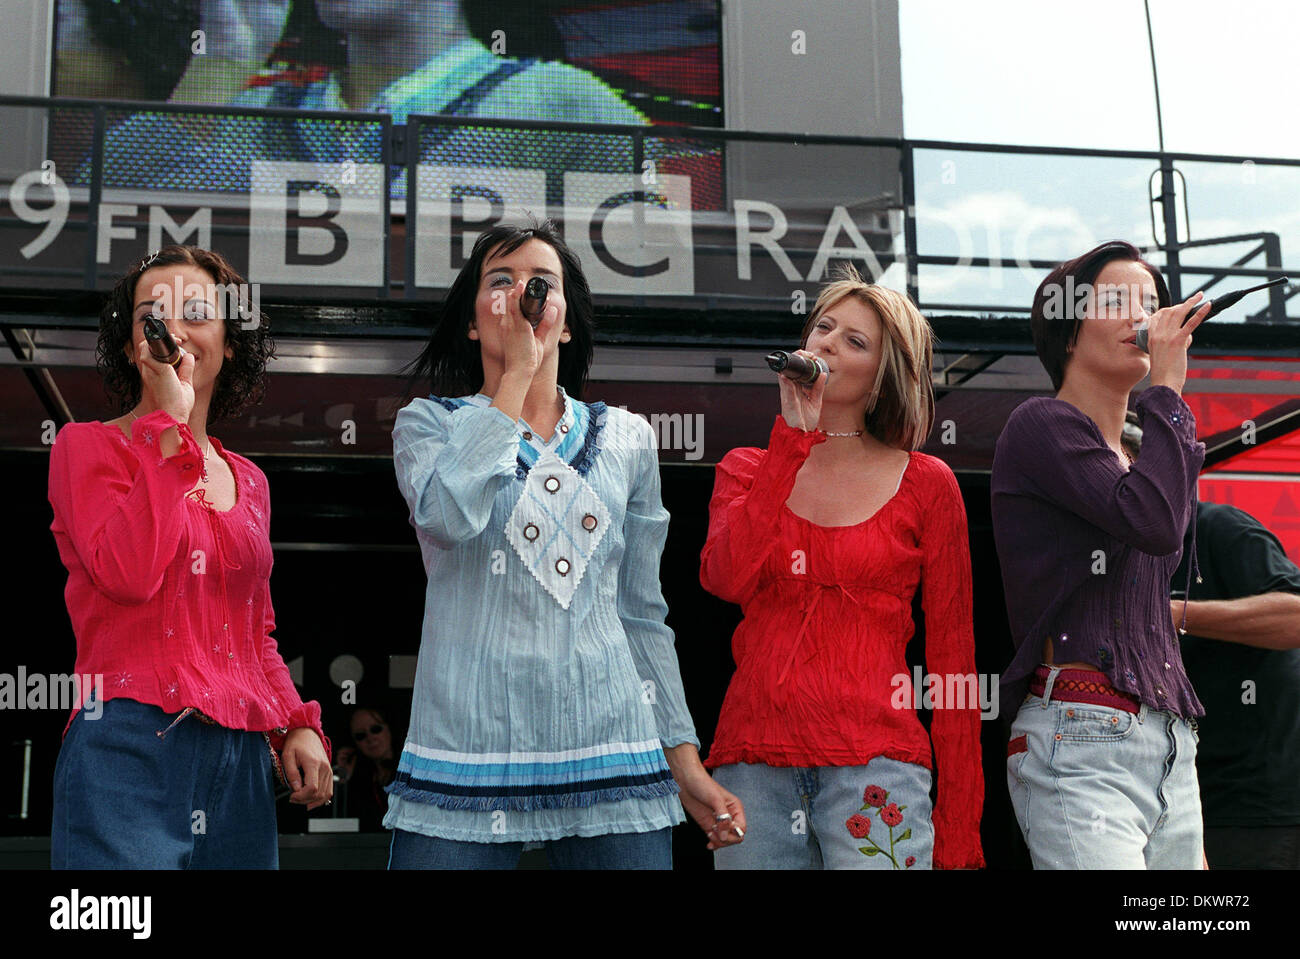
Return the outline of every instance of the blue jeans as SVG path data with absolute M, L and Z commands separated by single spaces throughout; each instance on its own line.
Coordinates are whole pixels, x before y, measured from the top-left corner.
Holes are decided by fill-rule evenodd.
M 864 766 L 799 768 L 740 763 L 714 769 L 715 780 L 742 800 L 748 828 L 743 842 L 714 851 L 715 869 L 931 869 L 933 846 L 929 769 L 880 756 Z
M 125 698 L 105 701 L 100 717 L 88 720 L 84 709 L 73 719 L 56 762 L 50 861 L 53 869 L 163 869 L 278 868 L 274 775 L 269 750 L 262 734 L 207 724 L 192 714 L 161 737 L 157 736 L 180 715 Z
M 586 837 L 573 836 L 544 842 L 548 863 L 552 869 L 579 870 L 668 870 L 672 868 L 671 827 L 640 833 L 620 833 Z M 525 842 L 506 842 L 496 843 L 450 840 L 395 828 L 390 849 L 389 870 L 422 869 L 455 870 L 482 869 L 515 869 L 524 849 Z
M 1200 869 L 1202 865 L 1202 818 L 1195 762 L 1197 736 L 1194 724 L 1173 714 L 1140 706 L 1137 714 L 1115 708 L 1029 696 L 1022 705 L 1011 727 L 1012 739 L 1025 735 L 1027 749 L 1007 757 L 1007 772 L 1012 804 L 1036 869 Z

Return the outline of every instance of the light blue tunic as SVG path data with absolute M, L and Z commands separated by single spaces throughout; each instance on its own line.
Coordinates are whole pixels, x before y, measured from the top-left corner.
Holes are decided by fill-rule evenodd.
M 415 527 L 429 581 L 410 727 L 391 792 L 385 826 L 454 840 L 530 841 L 660 829 L 685 820 L 661 747 L 699 742 L 687 709 L 658 570 L 670 518 L 661 501 L 656 444 L 649 423 L 623 410 L 572 400 L 560 390 L 566 409 L 549 443 L 493 407 L 488 397 L 416 399 L 398 414 L 393 435 L 397 479 Z

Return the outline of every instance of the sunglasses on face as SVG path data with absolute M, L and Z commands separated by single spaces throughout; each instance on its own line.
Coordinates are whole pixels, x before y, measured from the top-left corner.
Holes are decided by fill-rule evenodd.
M 358 742 L 362 741 L 369 735 L 379 735 L 386 727 L 380 724 L 372 724 L 367 731 L 364 729 L 353 733 L 354 739 Z

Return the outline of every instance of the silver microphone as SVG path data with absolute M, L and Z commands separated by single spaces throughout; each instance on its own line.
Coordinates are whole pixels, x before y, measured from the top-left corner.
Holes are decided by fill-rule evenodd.
M 766 356 L 766 361 L 771 369 L 803 386 L 812 386 L 820 376 L 828 374 L 829 370 L 824 360 L 815 357 L 811 360 L 797 354 L 788 353 L 784 351 L 774 351 Z

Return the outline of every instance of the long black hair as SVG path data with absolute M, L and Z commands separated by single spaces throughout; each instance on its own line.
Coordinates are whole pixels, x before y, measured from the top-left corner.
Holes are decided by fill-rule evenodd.
M 529 217 L 526 225 L 496 225 L 478 236 L 467 262 L 454 281 L 437 316 L 431 337 L 419 357 L 402 371 L 410 376 L 409 388 L 424 380 L 434 395 L 452 397 L 476 394 L 485 383 L 479 342 L 468 338 L 469 323 L 475 318 L 475 305 L 484 262 L 490 253 L 508 255 L 533 238 L 552 246 L 560 260 L 566 312 L 564 321 L 570 332 L 570 342 L 559 344 L 557 383 L 574 399 L 581 399 L 594 353 L 594 311 L 590 289 L 578 257 L 566 246 L 553 221 Z

